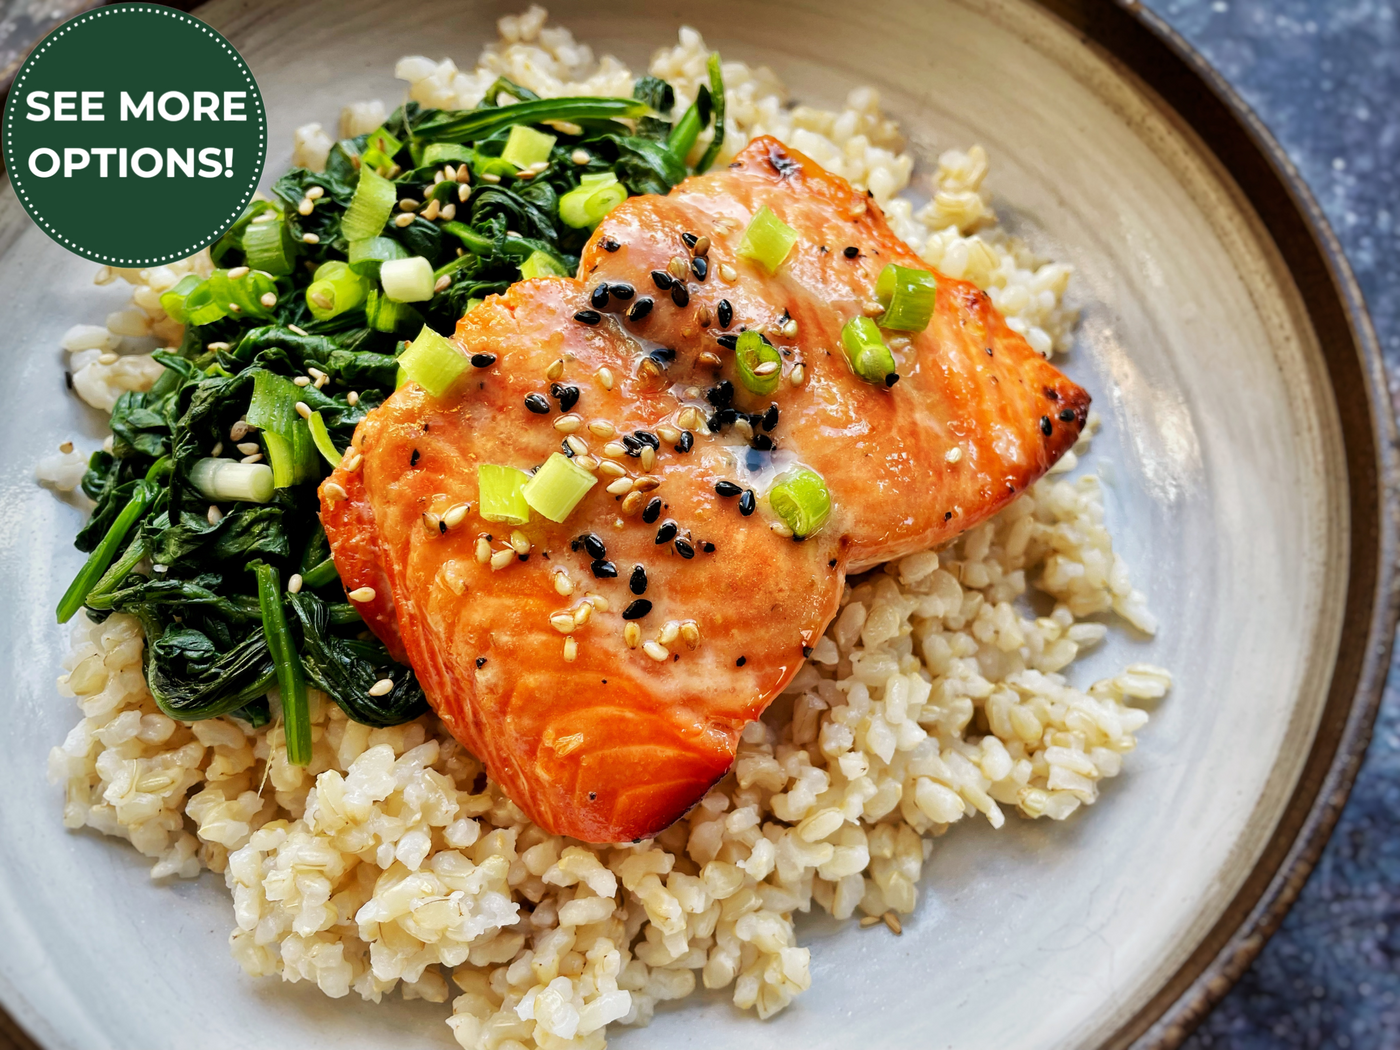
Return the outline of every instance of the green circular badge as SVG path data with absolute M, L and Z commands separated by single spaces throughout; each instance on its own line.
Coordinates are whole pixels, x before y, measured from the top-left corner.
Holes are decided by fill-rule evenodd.
M 156 265 L 187 257 L 216 240 L 234 223 L 255 192 L 266 158 L 266 119 L 260 92 L 248 66 L 222 35 L 195 17 L 167 7 L 135 3 L 102 7 L 69 20 L 39 44 L 15 76 L 4 116 L 4 155 L 11 182 L 25 210 L 55 241 L 90 260 L 120 266 Z

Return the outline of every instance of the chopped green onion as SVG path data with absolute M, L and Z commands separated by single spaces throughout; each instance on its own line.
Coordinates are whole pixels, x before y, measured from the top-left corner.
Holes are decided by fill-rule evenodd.
M 255 270 L 261 270 L 275 277 L 289 274 L 292 270 L 296 254 L 296 247 L 284 218 L 279 212 L 275 219 L 249 224 L 243 233 L 242 244 L 246 264 Z
M 443 397 L 470 365 L 467 356 L 449 340 L 425 325 L 417 337 L 398 358 L 399 367 L 405 375 L 436 397 Z
M 421 159 L 421 166 L 435 166 L 447 163 L 459 164 L 465 162 L 470 162 L 474 157 L 474 150 L 470 147 L 454 143 L 431 143 L 424 148 Z
M 378 236 L 389 221 L 397 196 L 395 185 L 380 175 L 369 166 L 362 165 L 357 185 L 351 202 L 341 220 L 341 233 L 350 242 Z
M 344 261 L 334 260 L 322 264 L 315 272 L 312 283 L 307 287 L 305 297 L 308 308 L 316 320 L 328 320 L 359 306 L 365 301 L 370 287 L 368 280 L 356 273 Z
M 285 488 L 316 476 L 316 451 L 306 422 L 294 407 L 300 398 L 299 388 L 283 377 L 266 370 L 254 370 L 254 390 L 246 417 L 248 423 L 258 428 L 271 467 L 274 488 Z
M 102 539 L 89 555 L 82 568 L 66 590 L 59 603 L 56 612 L 58 623 L 67 623 L 84 604 L 88 595 L 102 579 L 126 535 L 153 504 L 161 491 L 157 482 L 170 468 L 170 457 L 162 457 L 151 467 L 146 476 L 135 484 L 131 498 L 113 522 Z
M 781 354 L 758 331 L 750 330 L 740 334 L 735 347 L 735 361 L 738 378 L 746 389 L 757 394 L 770 394 L 776 389 L 781 379 Z
M 283 607 L 282 590 L 277 570 L 264 562 L 256 561 L 250 566 L 256 575 L 263 630 L 276 670 L 281 697 L 287 762 L 302 767 L 310 763 L 312 747 L 310 719 L 303 668 L 287 623 Z
M 582 120 L 617 118 L 628 119 L 640 117 L 647 112 L 646 103 L 633 99 L 594 97 L 570 97 L 534 100 L 502 106 L 466 111 L 442 111 L 414 128 L 415 138 L 425 142 L 456 142 L 477 141 L 511 125 L 540 123 L 546 120 L 561 120 L 576 123 Z
M 520 264 L 520 271 L 522 279 L 555 276 L 571 276 L 554 256 L 547 252 L 536 250 Z
M 338 468 L 341 464 L 343 457 L 342 453 L 337 449 L 332 441 L 323 417 L 319 411 L 314 411 L 307 419 L 308 428 L 315 446 L 332 468 Z
M 366 149 L 375 149 L 391 158 L 403 148 L 403 143 L 381 125 L 381 126 L 367 136 Z
M 435 279 L 432 264 L 423 256 L 413 256 L 408 258 L 391 260 L 382 263 L 379 278 L 386 296 L 398 302 L 418 302 L 430 300 L 433 296 Z
M 530 479 L 524 472 L 512 467 L 490 464 L 478 465 L 479 509 L 481 517 L 488 521 L 519 525 L 527 523 L 530 517 L 530 506 L 523 494 L 523 489 Z
M 714 131 L 712 140 L 695 168 L 696 174 L 706 172 L 717 158 L 723 144 L 725 135 L 725 91 L 721 68 L 720 54 L 716 51 L 711 53 L 707 62 L 710 84 L 710 95 L 713 112 L 712 120 Z
M 348 256 L 350 267 L 355 273 L 373 280 L 378 279 L 380 267 L 384 261 L 407 258 L 410 253 L 397 241 L 388 237 L 377 236 L 350 242 Z
M 513 164 L 517 169 L 525 169 L 536 163 L 548 161 L 552 149 L 557 140 L 557 136 L 541 132 L 523 124 L 517 124 L 512 127 L 505 146 L 501 154 L 501 159 Z
M 593 188 L 614 184 L 618 182 L 617 175 L 611 171 L 606 172 L 586 173 L 580 177 L 580 185 Z
M 188 323 L 185 308 L 186 299 L 190 292 L 200 285 L 203 280 L 196 274 L 187 274 L 174 286 L 160 295 L 159 300 L 161 307 L 172 320 L 181 325 Z
M 206 458 L 194 462 L 189 471 L 189 480 L 204 498 L 214 502 L 249 502 L 262 504 L 270 501 L 274 493 L 274 478 L 272 469 L 264 463 L 247 464 L 224 458 Z
M 770 274 L 775 273 L 787 257 L 797 239 L 797 233 L 764 204 L 753 217 L 746 230 L 736 254 L 759 261 Z
M 365 306 L 366 318 L 369 327 L 377 331 L 393 332 L 410 323 L 416 318 L 421 321 L 421 315 L 409 305 L 392 300 L 377 288 L 370 287 Z
M 791 530 L 795 539 L 804 539 L 818 532 L 828 519 L 831 508 L 830 495 L 822 476 L 805 467 L 794 467 L 779 475 L 768 495 L 770 506 Z
M 878 321 L 879 328 L 915 332 L 926 329 L 935 309 L 937 287 L 934 275 L 927 271 L 891 263 L 885 266 L 877 279 L 876 296 L 886 309 Z
M 559 198 L 559 216 L 565 224 L 574 228 L 591 228 L 597 225 L 606 214 L 627 198 L 627 190 L 612 173 L 601 173 L 597 176 L 584 175 L 579 186 Z
M 551 455 L 533 476 L 522 486 L 521 493 L 530 507 L 552 521 L 562 524 L 598 480 L 596 476 L 573 463 L 572 459 L 557 452 Z
M 877 325 L 869 317 L 859 316 L 853 318 L 844 325 L 841 332 L 842 346 L 846 357 L 856 375 L 867 382 L 892 385 L 890 377 L 897 376 L 896 365 L 892 353 L 884 343 Z

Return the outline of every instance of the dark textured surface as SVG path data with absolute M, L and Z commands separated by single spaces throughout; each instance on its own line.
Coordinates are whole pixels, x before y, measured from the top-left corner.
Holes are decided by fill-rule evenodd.
M 1400 87 L 1400 0 L 1148 0 L 1147 6 L 1165 18 L 1216 66 L 1269 126 L 1316 195 L 1341 240 L 1362 287 L 1385 352 L 1392 401 L 1400 404 Z M 1400 725 L 1400 669 L 1394 664 L 1366 762 L 1332 840 L 1302 895 L 1250 971 L 1186 1044 L 1191 1049 L 1227 1047 L 1255 1050 L 1278 1047 L 1400 1048 Z

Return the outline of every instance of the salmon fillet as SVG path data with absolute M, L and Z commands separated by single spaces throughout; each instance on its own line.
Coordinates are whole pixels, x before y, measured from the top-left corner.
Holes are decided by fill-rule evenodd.
M 579 277 L 524 280 L 465 314 L 453 341 L 475 364 L 443 399 L 409 382 L 360 423 L 348 461 L 321 486 L 322 517 L 346 591 L 368 588 L 355 603 L 372 630 L 413 667 L 435 711 L 520 807 L 543 828 L 591 842 L 622 842 L 655 834 L 687 811 L 731 766 L 740 733 L 788 683 L 837 610 L 845 574 L 948 541 L 1000 509 L 1046 471 L 1078 439 L 1090 397 L 1030 348 L 975 286 L 939 275 L 935 315 L 925 332 L 888 335 L 899 378 L 889 387 L 857 379 L 839 348 L 842 324 L 871 307 L 876 278 L 886 263 L 929 269 L 891 231 L 869 197 L 772 138 L 759 138 L 724 171 L 690 178 L 666 196 L 631 197 L 603 219 L 582 254 Z M 600 479 L 562 525 L 540 516 L 515 529 L 480 518 L 476 467 L 488 463 L 535 469 L 568 440 Z M 776 474 L 798 463 L 821 474 L 831 495 L 831 518 L 810 538 L 786 536 L 764 498 Z M 768 396 L 751 395 L 736 379 L 728 338 L 747 328 L 761 331 L 781 353 L 782 383 Z M 736 253 L 749 219 L 765 204 L 799 234 L 777 274 Z

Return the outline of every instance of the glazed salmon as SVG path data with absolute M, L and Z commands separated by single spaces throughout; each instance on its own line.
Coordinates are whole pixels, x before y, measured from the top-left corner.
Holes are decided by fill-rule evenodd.
M 870 198 L 774 139 L 752 142 L 726 171 L 690 178 L 665 197 L 633 197 L 606 216 L 583 252 L 579 278 L 525 280 L 462 317 L 453 340 L 474 365 L 442 399 L 409 382 L 360 423 L 351 455 L 322 487 L 322 516 L 342 580 L 370 627 L 415 670 L 434 709 L 518 805 L 545 829 L 592 842 L 628 841 L 657 833 L 684 813 L 728 770 L 742 729 L 787 685 L 837 609 L 845 573 L 945 542 L 992 514 L 1039 477 L 1076 441 L 1090 397 L 1030 348 L 975 287 L 937 274 L 937 308 L 926 331 L 890 339 L 899 377 L 890 387 L 858 379 L 840 351 L 840 329 L 853 315 L 875 313 L 874 282 L 887 262 L 928 269 L 893 233 Z M 477 466 L 496 463 L 530 471 L 564 448 L 599 479 L 562 525 L 540 517 L 516 528 L 480 518 Z M 776 475 L 798 464 L 825 480 L 833 509 L 825 526 L 808 538 L 790 536 L 764 499 Z M 780 351 L 782 381 L 768 397 L 751 394 L 736 379 L 730 336 L 757 329 Z M 799 233 L 776 275 L 736 252 L 750 218 L 765 204 Z

